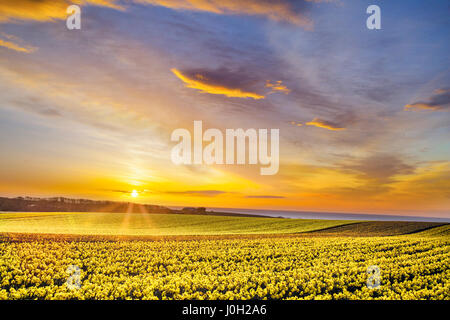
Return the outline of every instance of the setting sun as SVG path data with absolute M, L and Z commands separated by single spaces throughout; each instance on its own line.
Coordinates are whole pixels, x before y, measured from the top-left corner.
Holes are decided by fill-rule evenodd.
M 131 196 L 135 198 L 140 194 L 135 190 L 134 189 L 131 193 Z

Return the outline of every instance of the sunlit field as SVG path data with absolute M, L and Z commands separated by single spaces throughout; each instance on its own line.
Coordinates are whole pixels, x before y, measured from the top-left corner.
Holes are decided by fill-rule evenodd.
M 356 221 L 329 220 L 314 220 L 248 217 L 216 216 L 173 214 L 120 213 L 70 213 L 66 212 L 26 213 L 0 213 L 0 232 L 35 233 L 73 234 L 86 235 L 135 235 L 139 236 L 150 235 L 203 235 L 226 234 L 256 234 L 279 233 L 295 233 L 312 231 L 352 223 Z

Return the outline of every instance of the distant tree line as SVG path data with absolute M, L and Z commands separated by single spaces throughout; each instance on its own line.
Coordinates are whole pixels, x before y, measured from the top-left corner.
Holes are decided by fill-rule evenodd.
M 98 201 L 85 199 L 73 199 L 61 197 L 47 198 L 21 197 L 11 198 L 0 197 L 0 211 L 14 211 L 37 212 L 114 212 L 153 213 L 172 213 L 173 210 L 166 207 L 154 205 L 130 203 L 131 202 Z
M 36 212 L 100 212 L 123 213 L 127 212 L 136 213 L 167 213 L 190 214 L 206 214 L 206 209 L 203 207 L 196 208 L 192 207 L 184 208 L 180 210 L 171 209 L 163 206 L 144 204 L 140 204 L 129 202 L 103 201 L 84 199 L 76 199 L 61 197 L 44 198 L 30 197 L 20 197 L 12 198 L 0 197 L 0 211 Z

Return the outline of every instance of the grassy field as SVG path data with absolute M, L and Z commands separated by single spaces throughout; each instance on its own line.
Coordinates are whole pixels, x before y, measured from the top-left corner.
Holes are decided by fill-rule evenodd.
M 0 213 L 0 232 L 58 234 L 89 235 L 108 235 L 153 236 L 176 235 L 264 234 L 277 233 L 295 233 L 312 231 L 352 223 L 356 221 L 327 220 L 309 220 L 295 219 L 238 217 L 173 214 L 116 213 L 56 213 L 52 212 L 46 213 L 21 213 Z

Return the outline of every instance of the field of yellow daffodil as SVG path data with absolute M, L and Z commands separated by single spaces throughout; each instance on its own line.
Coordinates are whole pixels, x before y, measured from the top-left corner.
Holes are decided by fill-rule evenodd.
M 448 235 L 448 226 L 416 234 L 390 237 L 344 237 L 326 236 L 249 238 L 188 240 L 140 241 L 4 241 L 0 242 L 0 299 L 446 299 L 450 299 L 450 239 Z M 377 287 L 370 286 L 373 275 L 366 272 L 374 265 L 379 271 Z

